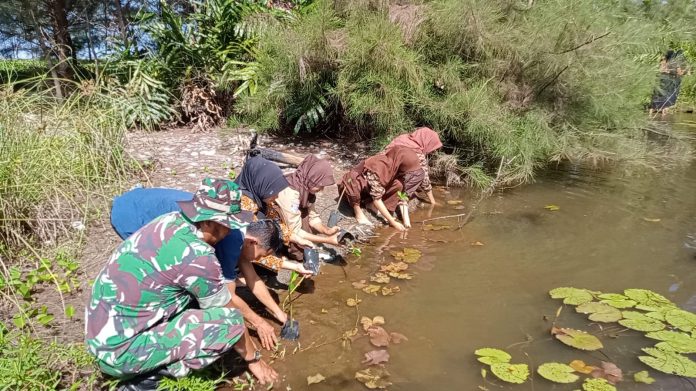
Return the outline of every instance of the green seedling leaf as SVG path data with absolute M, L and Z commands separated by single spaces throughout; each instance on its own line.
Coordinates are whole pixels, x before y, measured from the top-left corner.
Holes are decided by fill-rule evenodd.
M 634 307 L 638 303 L 635 301 L 630 299 L 624 295 L 611 293 L 603 294 L 598 296 L 601 302 L 606 304 L 615 308 L 621 309 Z
M 569 287 L 562 287 L 553 289 L 549 293 L 553 299 L 564 299 L 563 302 L 565 304 L 574 305 L 578 305 L 583 304 L 589 302 L 593 300 L 593 296 L 588 290 Z
M 683 331 L 688 332 L 692 332 L 696 331 L 696 314 L 686 311 L 680 309 L 676 309 L 665 313 L 665 320 L 671 325 Z
M 45 326 L 52 322 L 54 318 L 54 316 L 50 314 L 39 314 L 36 318 L 37 321 L 41 324 Z
M 634 311 L 623 311 L 622 314 L 624 318 L 618 321 L 619 324 L 625 327 L 630 329 L 644 332 L 648 332 L 659 331 L 665 328 L 665 324 L 658 320 L 651 318 L 647 316 L 642 313 Z
M 70 319 L 72 319 L 73 318 L 75 313 L 75 309 L 73 305 L 67 305 L 65 309 L 65 315 Z
M 520 384 L 524 383 L 527 379 L 529 375 L 529 368 L 526 364 L 495 363 L 491 365 L 491 371 L 495 376 L 504 381 L 511 383 Z
M 590 314 L 589 319 L 593 321 L 609 323 L 619 321 L 622 317 L 621 311 L 604 303 L 596 302 L 587 302 L 576 307 L 576 312 L 586 314 Z
M 688 334 L 674 331 L 657 331 L 657 332 L 646 333 L 646 337 L 662 341 L 655 346 L 662 350 L 671 351 L 688 354 L 696 353 L 696 338 L 694 338 Z
M 546 379 L 558 383 L 571 383 L 576 381 L 580 378 L 573 373 L 574 369 L 566 364 L 558 363 L 544 363 L 537 368 L 537 373 Z
M 566 328 L 553 328 L 552 332 L 560 341 L 569 346 L 582 350 L 590 350 L 588 351 L 597 350 L 603 348 L 603 345 L 598 338 L 584 331 Z
M 612 385 L 606 380 L 601 378 L 595 379 L 586 379 L 583 385 L 583 391 L 617 391 L 616 387 Z
M 650 290 L 642 289 L 628 289 L 623 292 L 629 299 L 636 301 L 638 304 L 636 308 L 647 311 L 658 311 L 664 307 L 676 308 L 676 305 L 661 295 Z
M 509 363 L 512 357 L 505 351 L 493 348 L 482 348 L 478 349 L 474 352 L 478 357 L 478 361 L 490 365 L 498 363 Z
M 12 319 L 13 324 L 18 328 L 20 329 L 26 326 L 26 318 L 21 314 L 15 314 Z
M 641 371 L 634 374 L 634 381 L 639 383 L 650 384 L 654 383 L 655 379 L 649 376 L 649 372 L 644 370 L 645 371 Z
M 288 287 L 289 288 L 289 292 L 294 292 L 297 288 L 299 273 L 295 272 L 297 271 L 292 271 Z
M 409 198 L 407 193 L 402 191 L 398 191 L 397 194 L 398 198 L 402 201 L 409 201 Z
M 671 374 L 688 377 L 696 377 L 696 363 L 689 359 L 689 358 L 678 353 L 667 351 L 655 348 L 643 348 L 642 350 L 651 356 L 639 356 L 638 359 L 645 364 L 663 373 Z

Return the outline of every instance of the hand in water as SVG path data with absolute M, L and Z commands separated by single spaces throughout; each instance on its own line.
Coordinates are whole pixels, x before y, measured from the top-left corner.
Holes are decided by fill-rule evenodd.
M 264 385 L 267 383 L 275 383 L 278 379 L 278 375 L 276 371 L 268 365 L 265 361 L 262 360 L 257 362 L 248 364 L 248 367 L 251 372 L 258 380 L 260 384 Z
M 403 224 L 406 228 L 410 228 L 412 227 L 410 223 L 409 221 L 409 223 L 405 223 Z
M 275 331 L 273 327 L 265 320 L 261 320 L 259 323 L 254 325 L 258 334 L 260 340 L 263 347 L 268 350 L 272 350 L 276 345 L 278 341 L 278 337 L 275 335 Z
M 401 223 L 397 221 L 394 221 L 392 224 L 393 227 L 399 231 L 404 232 L 402 231 L 406 231 L 406 227 Z

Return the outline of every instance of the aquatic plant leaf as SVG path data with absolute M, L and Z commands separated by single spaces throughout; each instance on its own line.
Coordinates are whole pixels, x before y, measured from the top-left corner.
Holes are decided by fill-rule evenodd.
M 511 356 L 505 351 L 493 348 L 482 348 L 478 349 L 474 352 L 478 357 L 478 361 L 490 365 L 497 363 L 507 363 L 511 360 Z
M 696 331 L 696 314 L 683 310 L 679 309 L 675 309 L 665 313 L 665 320 L 671 325 L 683 331 L 690 332 Z
M 366 369 L 359 371 L 355 373 L 355 378 L 369 389 L 383 389 L 393 384 L 386 380 L 390 374 L 385 370 L 387 369 L 376 367 L 371 367 Z
M 386 274 L 382 272 L 377 272 L 375 275 L 370 277 L 370 281 L 383 284 L 388 284 L 390 281 L 390 277 Z
M 583 391 L 617 391 L 616 387 L 610 384 L 606 379 L 600 378 L 593 379 L 586 379 L 583 385 Z
M 365 360 L 362 361 L 363 364 L 372 365 L 376 365 L 381 363 L 388 362 L 390 358 L 390 356 L 387 350 L 381 349 L 376 349 L 378 350 L 373 350 L 365 354 Z
M 630 299 L 624 295 L 611 293 L 605 293 L 607 294 L 602 294 L 598 296 L 601 302 L 611 306 L 615 308 L 621 309 L 634 307 L 638 303 L 635 301 Z
M 385 321 L 383 317 L 381 316 L 376 316 L 372 319 L 368 317 L 364 316 L 363 316 L 360 321 L 362 325 L 364 330 L 367 331 L 370 327 L 384 325 Z
M 574 305 L 578 305 L 583 304 L 589 302 L 593 300 L 593 296 L 588 290 L 569 287 L 562 287 L 553 289 L 549 293 L 553 299 L 564 299 L 563 302 L 565 304 Z
M 553 328 L 552 332 L 560 341 L 569 346 L 582 350 L 597 350 L 603 348 L 603 345 L 598 338 L 584 331 L 566 328 Z
M 381 288 L 381 292 L 383 296 L 391 296 L 401 291 L 399 286 L 385 286 Z
M 363 292 L 370 294 L 375 294 L 380 291 L 380 286 L 378 285 L 370 284 L 362 289 Z
M 574 369 L 566 364 L 558 363 L 545 363 L 540 365 L 537 369 L 537 373 L 546 379 L 558 383 L 571 383 L 576 381 L 580 378 L 573 373 Z
M 595 378 L 602 378 L 606 380 L 613 385 L 623 380 L 623 373 L 621 369 L 613 363 L 609 362 L 602 361 L 601 368 L 598 368 L 592 371 L 591 375 Z
M 690 335 L 685 333 L 673 331 L 660 331 L 656 332 L 647 333 L 645 337 L 662 341 L 655 346 L 661 350 L 665 350 L 688 354 L 696 353 L 696 338 L 694 338 Z
M 627 297 L 637 302 L 638 304 L 636 308 L 648 311 L 658 311 L 662 308 L 667 307 L 676 307 L 676 305 L 662 295 L 647 289 L 627 289 L 623 292 Z
M 451 229 L 451 226 L 449 225 L 439 225 L 427 224 L 422 227 L 422 229 L 425 231 L 438 231 Z
M 413 274 L 407 273 L 393 272 L 388 273 L 389 276 L 397 279 L 406 280 L 410 280 L 413 278 Z
M 675 352 L 666 351 L 655 348 L 643 348 L 642 350 L 650 355 L 648 356 L 639 356 L 638 359 L 645 364 L 663 373 L 671 374 L 688 377 L 696 377 L 696 363 L 691 360 L 687 357 Z
M 577 372 L 580 373 L 585 374 L 589 374 L 596 369 L 599 369 L 596 367 L 587 365 L 584 361 L 580 360 L 574 360 L 568 365 L 572 368 Z
M 586 314 L 590 314 L 589 319 L 593 321 L 609 323 L 611 322 L 615 322 L 622 318 L 621 311 L 604 303 L 596 302 L 590 302 L 579 305 L 576 309 L 576 312 Z
M 325 380 L 325 377 L 319 373 L 315 374 L 317 375 L 309 376 L 307 378 L 307 383 L 308 385 L 315 384 L 319 383 Z
M 521 384 L 525 382 L 529 376 L 529 369 L 527 364 L 495 363 L 491 365 L 491 372 L 497 377 L 502 380 L 510 383 Z
M 368 285 L 366 282 L 366 280 L 359 280 L 361 281 L 352 282 L 351 286 L 352 285 L 355 289 L 362 289 Z
M 663 312 L 659 312 L 653 311 L 654 312 L 649 312 L 645 314 L 647 317 L 658 320 L 664 322 L 666 321 L 665 315 Z
M 634 311 L 623 311 L 622 314 L 624 318 L 618 321 L 619 324 L 627 328 L 634 330 L 646 332 L 658 331 L 664 329 L 665 327 L 664 323 L 663 323 L 658 320 L 651 318 L 647 316 L 642 313 Z
M 556 205 L 551 204 L 549 205 L 544 206 L 544 209 L 546 209 L 550 211 L 556 211 L 560 210 L 560 207 Z
M 404 335 L 400 333 L 394 332 L 392 332 L 390 333 L 391 341 L 393 344 L 400 344 L 401 342 L 408 341 L 408 338 Z
M 410 266 L 404 262 L 393 262 L 386 265 L 382 265 L 380 268 L 380 271 L 385 272 L 398 272 L 406 270 Z
M 354 307 L 360 304 L 362 301 L 361 299 L 353 298 L 348 298 L 346 301 L 346 305 L 350 307 Z
M 655 382 L 655 379 L 649 376 L 649 372 L 645 370 L 641 371 L 634 374 L 634 381 L 637 382 L 647 384 L 651 384 Z
M 385 329 L 379 326 L 371 326 L 367 331 L 370 338 L 370 343 L 377 347 L 385 347 L 389 345 L 391 337 L 386 331 Z
M 419 261 L 422 255 L 421 251 L 416 249 L 407 247 L 400 251 L 391 251 L 392 256 L 398 261 L 402 261 L 408 264 L 415 263 Z

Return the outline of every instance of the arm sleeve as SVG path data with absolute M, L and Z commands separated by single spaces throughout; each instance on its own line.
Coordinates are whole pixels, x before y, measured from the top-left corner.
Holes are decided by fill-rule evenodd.
M 231 295 L 225 283 L 221 268 L 217 259 L 214 255 L 211 254 L 197 257 L 189 263 L 184 264 L 181 270 L 181 276 L 179 279 L 179 285 L 194 296 L 197 300 L 201 309 L 216 307 L 224 307 L 231 299 Z
M 321 218 L 319 214 L 315 211 L 314 205 L 312 205 L 309 209 L 308 219 L 311 226 L 312 222 L 314 222 L 318 220 L 319 223 L 321 223 Z
M 276 272 L 281 269 L 283 261 L 282 258 L 278 257 L 274 255 L 271 255 L 264 257 L 257 261 L 252 262 L 255 263 L 266 268 Z
M 426 155 L 422 154 L 418 154 L 420 161 L 421 167 L 423 171 L 423 177 L 422 181 L 419 188 L 425 192 L 428 192 L 432 190 L 432 185 L 429 176 L 429 164 Z
M 424 173 L 422 169 L 418 169 L 411 172 L 406 173 L 404 177 L 404 186 L 403 184 L 404 191 L 410 198 L 416 191 L 422 183 L 424 177 Z
M 377 200 L 382 199 L 386 191 L 383 185 L 380 183 L 379 178 L 374 172 L 367 170 L 363 173 L 368 183 L 370 195 L 373 200 Z
M 291 232 L 299 232 L 302 225 L 301 213 L 299 207 L 299 193 L 289 188 L 287 188 L 280 192 L 275 202 L 279 206 L 282 219 Z

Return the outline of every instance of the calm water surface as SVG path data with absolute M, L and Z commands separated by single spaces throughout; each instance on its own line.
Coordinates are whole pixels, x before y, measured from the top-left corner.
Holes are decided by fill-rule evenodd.
M 524 385 L 508 385 L 492 378 L 481 379 L 481 367 L 472 354 L 475 349 L 488 346 L 508 349 L 515 362 L 526 362 L 533 368 L 546 361 L 567 362 L 578 358 L 594 366 L 609 358 L 623 369 L 626 381 L 618 384 L 618 390 L 667 390 L 696 389 L 678 377 L 661 376 L 635 359 L 641 349 L 652 343 L 637 333 L 620 333 L 617 339 L 609 337 L 621 328 L 592 323 L 569 307 L 563 308 L 557 326 L 579 328 L 600 336 L 605 346 L 604 354 L 584 352 L 567 347 L 549 336 L 549 328 L 561 301 L 549 299 L 548 290 L 563 285 L 617 293 L 627 288 L 649 288 L 661 293 L 682 307 L 696 312 L 696 163 L 689 161 L 651 169 L 616 169 L 600 171 L 569 164 L 551 170 L 533 184 L 494 195 L 481 204 L 473 220 L 462 229 L 427 232 L 413 228 L 405 237 L 384 229 L 371 248 L 347 267 L 324 266 L 314 294 L 301 297 L 294 306 L 295 316 L 303 322 L 302 351 L 291 354 L 294 348 L 288 345 L 285 358 L 276 364 L 293 389 L 332 390 L 343 389 L 356 390 L 365 389 L 353 379 L 363 354 L 372 349 L 364 336 L 344 347 L 336 339 L 355 326 L 358 316 L 385 316 L 387 330 L 405 334 L 410 341 L 388 347 L 391 358 L 386 367 L 390 374 L 391 390 L 477 390 L 479 385 L 491 390 L 578 390 L 581 384 L 555 385 L 536 375 Z M 378 263 L 392 261 L 389 251 L 407 246 L 419 248 L 425 256 L 412 267 L 415 279 L 398 283 L 402 292 L 390 297 L 373 296 L 352 288 L 351 282 L 366 278 L 378 268 Z M 646 368 L 659 381 L 649 386 L 632 382 L 632 373 Z M 688 115 L 672 126 L 696 138 L 696 125 Z M 462 213 L 450 205 L 433 210 L 432 216 Z M 307 387 L 306 377 L 320 372 L 326 381 Z M 357 310 L 346 306 L 345 300 L 356 295 L 363 300 Z M 466 194 L 440 192 L 439 199 L 468 199 Z M 561 208 L 553 212 L 543 208 L 551 203 Z M 427 218 L 427 213 L 421 210 L 412 220 Z M 440 222 L 456 225 L 456 219 Z

